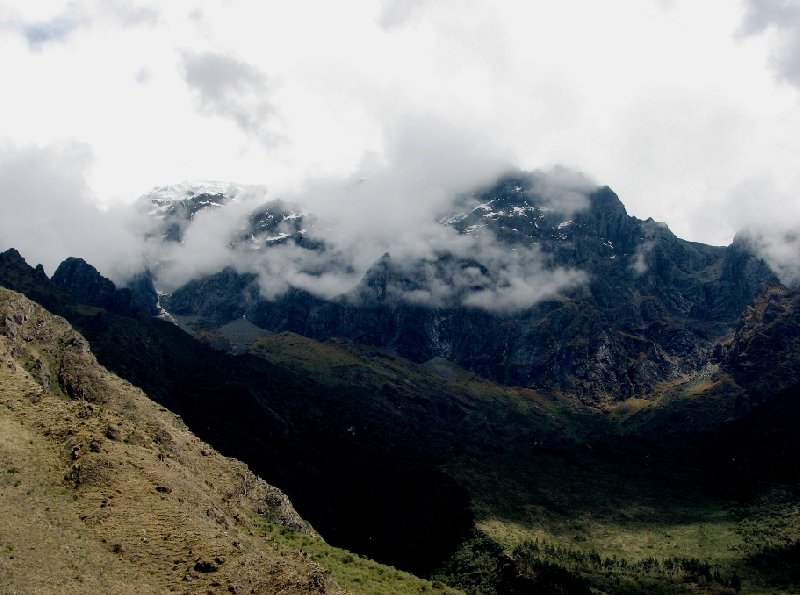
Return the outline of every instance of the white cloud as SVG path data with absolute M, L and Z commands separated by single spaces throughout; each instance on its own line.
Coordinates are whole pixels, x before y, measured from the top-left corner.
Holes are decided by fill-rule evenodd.
M 421 116 L 410 116 L 387 132 L 384 158 L 368 159 L 347 178 L 314 179 L 300 192 L 278 197 L 312 215 L 304 221 L 306 240 L 324 245 L 324 250 L 309 250 L 288 242 L 256 250 L 247 242 L 230 246 L 232 237 L 240 236 L 249 214 L 261 204 L 262 196 L 231 202 L 220 208 L 199 212 L 188 226 L 181 244 L 151 245 L 148 252 L 162 290 L 171 291 L 194 278 L 212 274 L 227 266 L 257 275 L 263 298 L 277 298 L 290 287 L 299 287 L 321 297 L 358 296 L 363 278 L 385 254 L 390 255 L 389 298 L 440 307 L 460 303 L 497 312 L 516 311 L 557 296 L 587 281 L 585 272 L 550 267 L 537 248 L 502 245 L 493 235 L 467 236 L 437 221 L 463 206 L 462 194 L 493 183 L 498 174 L 509 167 L 507 157 L 479 132 L 470 134 L 448 122 Z M 531 189 L 552 209 L 570 214 L 587 205 L 586 192 L 596 187 L 583 175 L 560 167 L 534 176 Z
M 245 134 L 250 135 L 266 145 L 273 145 L 279 138 L 273 130 L 272 120 L 276 117 L 275 111 L 268 99 L 269 89 L 267 77 L 254 66 L 226 55 L 214 52 L 193 53 L 185 51 L 181 57 L 187 84 L 198 93 L 201 107 L 205 113 L 215 114 L 232 120 Z
M 425 6 L 427 0 L 383 0 L 381 4 L 381 8 L 378 21 L 381 26 L 386 29 L 390 29 L 402 26 L 420 13 Z
M 753 248 L 767 263 L 783 284 L 794 289 L 800 287 L 800 223 L 792 226 L 784 225 L 777 227 L 752 226 L 741 233 L 739 237 Z
M 634 254 L 631 258 L 630 267 L 637 275 L 642 275 L 649 271 L 649 265 L 647 261 L 647 257 L 654 247 L 654 241 L 645 241 L 638 245 L 637 246 Z
M 82 257 L 116 280 L 123 280 L 143 267 L 141 242 L 127 227 L 127 214 L 115 209 L 105 212 L 99 211 L 95 205 L 85 175 L 92 162 L 91 150 L 85 144 L 65 143 L 43 147 L 6 144 L 0 145 L 0 211 L 8 215 L 0 218 L 0 249 L 17 248 L 29 262 L 42 264 L 50 275 L 62 260 L 69 256 Z
M 747 35 L 757 35 L 767 32 L 773 35 L 773 45 L 771 55 L 773 65 L 780 77 L 795 86 L 800 87 L 800 4 L 792 0 L 745 0 L 746 10 L 743 22 L 743 33 Z
M 736 237 L 748 244 L 757 254 L 763 258 L 785 285 L 797 287 L 800 283 L 800 204 L 793 188 L 780 186 L 771 178 L 752 178 L 741 183 L 726 197 L 728 206 L 725 210 L 732 226 L 742 231 Z M 785 205 L 779 209 L 772 209 L 771 204 L 779 203 Z
M 39 51 L 49 44 L 65 42 L 79 29 L 88 26 L 91 22 L 90 16 L 79 3 L 70 3 L 59 13 L 41 20 L 24 20 L 15 15 L 3 23 L 5 29 L 15 31 L 24 37 L 31 51 Z
M 357 0 L 341 5 L 312 0 L 276 4 L 228 0 L 172 3 L 101 1 L 71 4 L 62 0 L 10 1 L 0 12 L 7 23 L 47 24 L 40 51 L 32 52 L 19 28 L 0 31 L 0 80 L 4 80 L 0 131 L 20 145 L 46 146 L 71 137 L 91 146 L 95 162 L 86 179 L 97 200 L 107 204 L 132 200 L 150 186 L 188 179 L 218 179 L 264 184 L 282 193 L 313 185 L 314 178 L 344 179 L 356 171 L 390 161 L 397 130 L 424 118 L 448 122 L 468 135 L 499 149 L 505 159 L 527 170 L 562 164 L 591 174 L 599 183 L 612 185 L 633 215 L 666 221 L 678 235 L 703 242 L 728 243 L 736 230 L 726 215 L 732 207 L 725 198 L 743 181 L 761 177 L 798 191 L 795 156 L 800 153 L 800 108 L 795 87 L 775 82 L 770 65 L 780 65 L 788 81 L 799 53 L 782 44 L 793 43 L 796 19 L 791 3 L 670 0 L 615 0 L 603 4 L 581 0 L 556 3 L 487 2 L 376 2 Z M 783 194 L 766 197 L 767 211 L 787 208 Z M 61 15 L 80 15 L 80 25 L 55 26 Z M 400 202 L 382 211 L 406 221 Z M 431 150 L 423 157 L 433 164 L 447 160 Z

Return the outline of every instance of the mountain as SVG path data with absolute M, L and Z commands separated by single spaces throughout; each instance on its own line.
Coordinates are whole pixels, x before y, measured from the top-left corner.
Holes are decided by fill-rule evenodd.
M 796 429 L 798 414 L 797 291 L 784 286 L 742 239 L 724 248 L 682 241 L 661 224 L 628 216 L 621 202 L 608 187 L 553 188 L 542 175 L 518 173 L 455 200 L 418 239 L 437 238 L 421 250 L 391 251 L 360 270 L 325 222 L 289 202 L 249 200 L 192 190 L 150 217 L 156 258 L 138 282 L 138 304 L 147 304 L 173 262 L 192 272 L 192 248 L 206 246 L 204 232 L 221 233 L 208 262 L 231 262 L 216 273 L 195 278 L 158 301 L 180 327 L 125 306 L 131 299 L 84 261 L 69 258 L 51 279 L 12 250 L 0 255 L 0 283 L 22 292 L 69 319 L 86 337 L 101 362 L 177 414 L 193 432 L 283 490 L 328 542 L 472 593 L 585 592 L 793 592 L 800 583 L 796 562 L 800 528 L 794 513 L 800 498 Z M 268 299 L 263 287 L 288 263 L 300 264 L 300 284 Z M 353 281 L 339 296 L 315 293 L 316 281 L 343 274 Z M 180 238 L 161 232 L 177 223 Z
M 695 374 L 661 383 L 648 399 L 629 398 L 598 410 L 584 407 L 577 395 L 544 393 L 496 384 L 439 357 L 420 365 L 386 350 L 335 338 L 322 342 L 289 333 L 259 333 L 247 347 L 251 355 L 229 356 L 202 345 L 167 322 L 121 315 L 82 304 L 11 250 L 0 255 L 0 282 L 39 296 L 84 329 L 97 356 L 181 415 L 187 425 L 228 455 L 235 455 L 285 491 L 328 541 L 386 560 L 469 592 L 496 593 L 620 591 L 637 592 L 733 592 L 739 584 L 751 591 L 792 591 L 797 584 L 795 553 L 800 530 L 792 511 L 799 500 L 796 448 L 797 386 L 790 379 L 779 393 L 757 396 L 744 385 L 734 346 L 764 334 L 763 324 L 776 323 L 776 331 L 791 335 L 794 292 L 778 291 L 788 299 L 777 317 L 759 315 L 771 288 L 754 300 L 754 315 L 744 317 L 713 351 L 714 360 Z M 764 367 L 791 360 L 768 355 L 779 343 L 762 342 Z M 360 557 L 325 556 L 347 563 L 330 568 L 350 568 Z M 347 589 L 361 585 L 351 573 Z M 211 343 L 218 339 L 213 333 L 202 336 Z
M 741 312 L 762 290 L 779 282 L 768 266 L 741 241 L 724 248 L 680 240 L 662 224 L 629 216 L 619 198 L 606 186 L 573 192 L 570 201 L 555 200 L 538 174 L 515 173 L 454 202 L 453 211 L 440 216 L 438 223 L 473 243 L 476 248 L 469 256 L 442 247 L 433 256 L 410 261 L 387 254 L 368 269 L 354 291 L 328 299 L 296 286 L 271 300 L 261 297 L 259 274 L 230 268 L 192 280 L 161 299 L 166 309 L 198 330 L 211 331 L 240 318 L 270 332 L 288 331 L 316 339 L 336 337 L 387 349 L 420 363 L 440 356 L 489 379 L 505 384 L 576 394 L 589 407 L 651 394 L 662 381 L 673 381 L 704 368 L 718 339 L 732 331 Z M 323 241 L 309 241 L 305 219 L 289 219 L 284 203 L 269 203 L 251 214 L 249 236 L 268 261 L 273 235 L 315 251 L 328 249 Z M 275 221 L 266 240 L 254 232 L 253 221 Z M 446 298 L 434 299 L 437 289 L 446 287 Z
M 186 232 L 197 214 L 262 198 L 268 193 L 264 187 L 251 185 L 228 184 L 217 182 L 196 182 L 155 188 L 140 198 L 138 205 L 141 212 L 146 212 L 157 224 L 149 229 L 148 235 L 160 237 L 163 241 L 180 243 L 184 241 Z M 246 218 L 230 239 L 234 243 L 245 242 L 254 250 L 290 241 L 302 246 L 304 235 L 314 221 L 307 221 L 308 214 L 279 200 L 270 200 L 264 205 L 249 212 Z

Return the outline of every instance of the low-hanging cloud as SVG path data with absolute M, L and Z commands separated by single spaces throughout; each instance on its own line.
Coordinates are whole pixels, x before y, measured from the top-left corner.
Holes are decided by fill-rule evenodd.
M 459 241 L 448 246 L 449 250 L 438 253 L 439 259 L 431 260 L 392 262 L 394 271 L 402 273 L 401 282 L 388 287 L 389 298 L 437 308 L 444 308 L 462 305 L 482 309 L 501 314 L 511 313 L 529 308 L 544 300 L 557 299 L 564 293 L 587 282 L 589 276 L 583 271 L 561 267 L 551 267 L 537 247 L 501 244 L 493 235 L 460 236 Z
M 158 254 L 158 266 L 153 267 L 164 290 L 171 291 L 189 280 L 229 267 L 258 276 L 262 298 L 274 299 L 293 286 L 326 298 L 364 296 L 362 284 L 365 276 L 385 255 L 389 255 L 391 279 L 387 298 L 443 308 L 460 304 L 501 312 L 524 309 L 585 282 L 584 272 L 550 267 L 537 247 L 509 246 L 490 234 L 469 236 L 439 222 L 443 214 L 452 213 L 463 194 L 488 184 L 509 167 L 509 159 L 486 137 L 433 118 L 411 116 L 387 130 L 384 154 L 367 156 L 357 171 L 345 179 L 320 178 L 309 180 L 303 190 L 280 198 L 306 212 L 304 238 L 323 249 L 311 250 L 288 240 L 257 251 L 249 242 L 232 242 L 246 226 L 248 216 L 260 205 L 258 198 L 229 202 L 223 207 L 198 212 L 180 244 L 151 246 L 150 254 Z M 562 213 L 573 213 L 586 205 L 586 192 L 593 187 L 585 177 L 561 167 L 532 176 L 532 189 L 545 206 Z
M 537 175 L 531 177 L 531 186 L 528 192 L 537 196 L 545 208 L 549 208 L 567 217 L 572 217 L 575 213 L 587 209 L 589 205 L 588 193 L 597 187 L 596 183 L 584 173 L 562 166 L 555 166 L 545 171 L 537 172 Z
M 33 262 L 42 262 L 49 273 L 67 256 L 79 256 L 96 266 L 103 274 L 121 283 L 143 269 L 153 272 L 159 290 L 171 292 L 189 281 L 216 273 L 226 267 L 257 277 L 263 299 L 276 299 L 293 286 L 327 299 L 342 297 L 356 301 L 364 296 L 364 280 L 387 253 L 391 262 L 390 298 L 435 307 L 468 306 L 503 313 L 527 308 L 586 282 L 585 272 L 553 267 L 536 246 L 508 245 L 490 233 L 467 235 L 439 222 L 443 216 L 463 206 L 463 197 L 478 188 L 484 188 L 510 167 L 508 157 L 487 137 L 428 117 L 409 117 L 387 130 L 384 153 L 366 157 L 360 167 L 345 179 L 318 178 L 309 181 L 302 190 L 279 197 L 269 195 L 264 187 L 238 187 L 235 198 L 218 207 L 209 207 L 196 212 L 182 230 L 180 242 L 164 240 L 159 229 L 163 222 L 147 212 L 147 204 L 102 211 L 95 204 L 85 178 L 93 159 L 86 146 L 72 143 L 42 147 L 5 145 L 0 152 L 0 195 L 4 212 L 17 214 L 0 221 L 1 248 L 15 247 Z M 531 179 L 544 204 L 562 213 L 574 212 L 586 199 L 580 195 L 586 178 L 562 169 L 536 173 Z M 251 217 L 272 199 L 274 208 L 303 212 L 303 243 L 247 238 Z M 291 218 L 269 234 L 291 234 Z M 201 190 L 189 185 L 179 188 L 178 195 Z M 213 192 L 231 193 L 232 188 L 218 187 Z
M 784 284 L 791 287 L 800 286 L 800 244 L 797 239 L 800 232 L 800 206 L 797 201 L 794 188 L 777 184 L 773 178 L 761 176 L 748 179 L 736 186 L 728 195 L 721 211 L 726 214 L 732 228 L 739 230 L 734 242 L 743 242 L 756 254 L 765 261 Z M 783 204 L 782 208 L 777 209 L 766 206 L 774 203 Z
M 184 52 L 182 58 L 185 80 L 189 87 L 197 93 L 201 110 L 233 121 L 241 131 L 268 146 L 273 145 L 281 138 L 275 129 L 275 122 L 277 115 L 268 97 L 270 92 L 268 80 L 265 74 L 252 65 L 225 54 L 214 52 L 204 52 L 200 53 Z
M 800 224 L 791 227 L 783 226 L 778 227 L 752 226 L 737 235 L 737 239 L 745 242 L 766 262 L 784 285 L 794 289 L 800 287 Z
M 642 243 L 637 246 L 634 254 L 631 258 L 630 265 L 631 270 L 637 275 L 642 275 L 648 272 L 650 267 L 647 261 L 647 257 L 654 247 L 654 243 L 651 239 Z

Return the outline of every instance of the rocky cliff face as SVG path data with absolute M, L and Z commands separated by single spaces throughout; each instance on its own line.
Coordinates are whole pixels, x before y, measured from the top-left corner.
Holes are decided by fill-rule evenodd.
M 460 209 L 441 218 L 440 224 L 454 228 L 460 235 L 492 237 L 511 256 L 516 249 L 532 251 L 543 271 L 579 271 L 586 281 L 557 295 L 546 295 L 535 306 L 507 311 L 460 302 L 458 290 L 451 299 L 433 303 L 407 298 L 431 293 L 429 288 L 442 285 L 478 294 L 508 282 L 480 254 L 467 258 L 441 250 L 431 259 L 399 263 L 388 253 L 368 271 L 356 291 L 335 299 L 323 299 L 295 288 L 275 300 L 261 299 L 255 275 L 239 274 L 230 269 L 186 284 L 165 300 L 166 308 L 178 314 L 200 316 L 199 328 L 214 328 L 240 317 L 270 331 L 290 331 L 317 339 L 338 336 L 391 350 L 419 362 L 441 356 L 485 377 L 508 384 L 574 392 L 587 403 L 645 395 L 659 382 L 680 377 L 704 366 L 717 339 L 729 332 L 750 300 L 776 278 L 765 264 L 740 244 L 718 248 L 680 240 L 665 225 L 628 216 L 619 198 L 607 186 L 577 194 L 567 201 L 554 202 L 531 174 L 513 174 L 461 200 Z
M 792 291 L 780 286 L 771 286 L 759 295 L 746 309 L 732 334 L 723 341 L 720 347 L 721 360 L 731 371 L 739 384 L 747 388 L 757 400 L 797 386 L 800 382 L 800 292 Z

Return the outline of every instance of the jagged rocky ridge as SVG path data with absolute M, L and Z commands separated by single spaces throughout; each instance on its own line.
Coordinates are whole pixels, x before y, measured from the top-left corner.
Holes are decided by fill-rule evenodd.
M 453 286 L 463 282 L 467 271 L 477 284 L 467 288 L 474 294 L 490 290 L 503 281 L 477 257 L 469 259 L 441 251 L 432 259 L 398 263 L 389 253 L 375 263 L 352 293 L 327 300 L 295 287 L 276 299 L 260 298 L 258 276 L 229 269 L 191 281 L 161 301 L 176 316 L 191 316 L 196 329 L 214 329 L 241 317 L 268 331 L 290 331 L 317 339 L 336 336 L 388 349 L 419 362 L 441 356 L 485 377 L 507 384 L 576 393 L 588 404 L 649 394 L 659 382 L 677 378 L 702 368 L 710 359 L 715 343 L 730 331 L 748 303 L 768 285 L 778 285 L 774 273 L 741 242 L 720 248 L 681 240 L 662 224 L 629 216 L 619 198 L 606 186 L 585 191 L 585 202 L 564 213 L 540 188 L 536 174 L 505 175 L 492 185 L 460 199 L 460 209 L 439 220 L 464 235 L 489 235 L 510 253 L 517 249 L 537 249 L 545 270 L 583 271 L 586 282 L 543 299 L 531 307 L 510 310 L 481 308 L 453 299 L 436 304 L 405 299 L 438 283 Z M 271 204 L 251 215 L 248 228 L 239 236 L 266 248 L 274 241 L 290 241 L 312 250 L 325 250 L 324 243 L 304 243 L 304 217 L 282 203 Z M 208 204 L 207 196 L 197 194 L 188 214 Z

